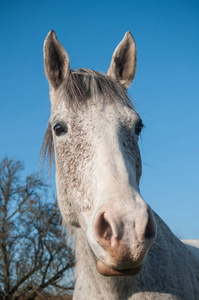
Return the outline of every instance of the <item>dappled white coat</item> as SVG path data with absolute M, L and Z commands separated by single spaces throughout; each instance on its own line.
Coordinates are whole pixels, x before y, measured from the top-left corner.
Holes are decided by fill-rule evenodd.
M 140 117 L 133 107 L 126 94 L 126 89 L 133 79 L 136 67 L 136 48 L 132 35 L 128 31 L 115 51 L 107 75 L 84 69 L 70 71 L 70 67 L 68 55 L 57 39 L 55 33 L 51 30 L 46 39 L 44 45 L 44 62 L 46 75 L 50 85 L 51 111 L 50 121 L 44 144 L 44 152 L 49 149 L 52 154 L 54 146 L 56 163 L 56 178 L 58 202 L 65 223 L 72 228 L 76 241 L 76 256 L 77 260 L 74 299 L 79 300 L 117 300 L 134 299 L 138 300 L 149 299 L 180 299 L 195 300 L 199 299 L 199 263 L 198 250 L 181 242 L 171 231 L 158 215 L 153 211 L 140 195 L 139 184 L 141 173 L 141 162 L 138 141 L 139 134 L 143 125 Z

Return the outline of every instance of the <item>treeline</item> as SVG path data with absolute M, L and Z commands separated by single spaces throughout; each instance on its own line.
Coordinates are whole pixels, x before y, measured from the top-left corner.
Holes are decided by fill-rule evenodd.
M 22 178 L 24 167 L 22 162 L 5 157 L 0 162 L 0 299 L 8 300 L 53 299 L 59 299 L 59 297 L 53 298 L 49 295 L 58 295 L 69 294 L 73 291 L 74 285 L 73 278 L 74 262 L 74 256 L 71 248 L 66 238 L 63 234 L 62 230 L 60 213 L 57 207 L 56 199 L 48 199 L 49 187 L 44 179 L 38 174 L 31 174 L 24 179 Z M 66 297 L 61 299 L 68 299 Z

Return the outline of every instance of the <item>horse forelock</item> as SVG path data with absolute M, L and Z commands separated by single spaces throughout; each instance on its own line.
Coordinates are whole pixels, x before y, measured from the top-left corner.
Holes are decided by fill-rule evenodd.
M 105 74 L 96 71 L 80 68 L 82 69 L 72 69 L 67 79 L 62 84 L 59 88 L 60 92 L 67 103 L 72 109 L 86 105 L 90 101 L 97 104 L 100 100 L 103 105 L 109 104 L 116 105 L 120 103 L 133 109 L 133 106 L 130 100 L 126 90 L 118 81 Z M 42 162 L 44 162 L 47 157 L 49 164 L 50 167 L 54 160 L 54 152 L 53 137 L 51 127 L 49 123 L 43 140 L 41 151 Z
M 68 79 L 66 80 L 65 85 L 66 93 L 69 99 L 72 100 L 72 105 L 75 102 L 80 103 L 84 103 L 90 99 L 94 99 L 94 101 L 99 101 L 99 96 L 104 96 L 103 99 L 107 103 L 112 103 L 120 101 L 126 105 L 133 107 L 127 94 L 126 90 L 119 82 L 107 75 L 99 72 L 87 69 L 73 69 L 70 74 Z

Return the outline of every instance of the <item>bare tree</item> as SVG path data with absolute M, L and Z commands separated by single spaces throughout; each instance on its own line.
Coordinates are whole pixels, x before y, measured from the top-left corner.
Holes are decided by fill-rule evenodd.
M 0 163 L 0 296 L 6 300 L 14 299 L 16 300 L 25 296 L 25 299 L 33 299 L 40 295 L 56 289 L 69 291 L 73 289 L 73 279 L 74 257 L 72 251 L 62 233 L 60 221 L 60 215 L 55 201 L 47 201 L 47 194 L 48 188 L 44 180 L 40 178 L 38 174 L 33 174 L 22 179 L 23 164 L 19 161 L 12 160 L 6 157 Z

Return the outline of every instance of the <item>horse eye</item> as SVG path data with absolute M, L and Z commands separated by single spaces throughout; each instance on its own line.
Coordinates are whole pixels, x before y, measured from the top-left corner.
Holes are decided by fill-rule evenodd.
M 67 132 L 67 129 L 61 124 L 56 124 L 53 128 L 54 130 L 56 135 L 59 136 Z
M 135 134 L 139 136 L 142 130 L 143 126 L 144 126 L 142 122 L 139 122 L 135 127 Z

